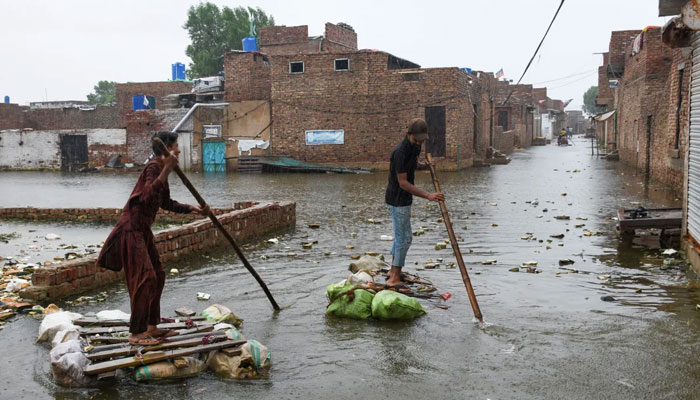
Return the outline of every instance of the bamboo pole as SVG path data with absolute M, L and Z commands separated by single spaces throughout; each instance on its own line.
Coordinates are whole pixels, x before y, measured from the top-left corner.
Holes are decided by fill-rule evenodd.
M 280 308 L 274 299 L 271 293 L 262 279 L 248 261 L 235 240 L 217 218 L 211 210 L 209 211 L 208 216 L 214 225 L 218 229 L 231 245 L 247 270 L 251 273 L 263 290 L 275 310 L 279 312 Z M 198 202 L 203 209 L 207 204 L 182 171 L 177 164 L 173 168 L 173 169 Z M 163 142 L 159 138 L 155 137 L 152 139 L 161 146 L 161 151 L 167 158 L 170 154 Z
M 442 217 L 447 229 L 451 245 L 457 261 L 458 266 L 460 270 L 463 282 L 465 286 L 473 311 L 475 317 L 479 322 L 483 322 L 483 317 L 478 304 L 477 299 L 471 284 L 463 259 L 451 222 L 446 205 L 444 201 L 439 201 Z M 435 170 L 432 159 L 432 155 L 430 153 L 426 153 L 427 164 L 428 164 L 431 174 L 432 179 L 436 192 L 442 193 L 440 185 Z

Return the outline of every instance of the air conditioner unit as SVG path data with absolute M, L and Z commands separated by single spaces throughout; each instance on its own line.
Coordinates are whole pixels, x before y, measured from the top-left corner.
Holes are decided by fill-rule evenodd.
M 220 76 L 214 76 L 210 77 L 198 78 L 193 81 L 193 88 L 195 93 L 201 93 L 223 91 L 224 89 L 224 79 Z

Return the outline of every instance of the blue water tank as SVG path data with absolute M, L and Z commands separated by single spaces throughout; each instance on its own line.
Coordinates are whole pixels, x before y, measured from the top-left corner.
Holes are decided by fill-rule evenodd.
M 10 97 L 8 96 L 4 96 L 4 102 L 5 104 L 9 104 L 10 102 Z
M 177 63 L 171 64 L 171 69 L 172 79 L 173 81 L 178 80 L 185 80 L 186 78 L 185 71 L 186 73 L 185 64 L 178 62 Z
M 257 42 L 255 37 L 252 37 L 248 36 L 250 37 L 245 37 L 242 41 L 243 51 L 248 52 L 254 52 L 258 51 Z

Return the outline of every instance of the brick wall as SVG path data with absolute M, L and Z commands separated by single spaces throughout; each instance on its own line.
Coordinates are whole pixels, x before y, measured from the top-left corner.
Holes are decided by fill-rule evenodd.
M 607 59 L 609 65 L 617 66 L 620 65 L 624 66 L 626 62 L 626 54 L 629 54 L 627 47 L 632 43 L 634 39 L 642 30 L 626 30 L 624 31 L 613 31 L 611 34 L 611 38 L 609 43 L 608 60 Z
M 88 291 L 122 280 L 123 272 L 115 272 L 95 267 L 97 253 L 81 258 L 46 267 L 39 268 L 32 274 L 32 286 L 23 290 L 20 295 L 24 298 L 47 302 Z M 293 228 L 296 223 L 295 204 L 287 202 L 261 204 L 224 214 L 219 217 L 220 221 L 238 242 L 247 242 L 280 230 Z M 155 242 L 161 259 L 164 263 L 208 249 L 229 245 L 210 221 L 205 219 L 155 233 Z
M 98 106 L 92 110 L 81 110 L 77 108 L 31 109 L 13 104 L 0 104 L 0 130 L 7 129 L 61 130 L 74 129 L 109 129 L 121 127 L 117 108 L 113 106 Z
M 70 221 L 93 222 L 111 222 L 116 223 L 121 216 L 123 210 L 120 208 L 91 208 L 87 209 L 75 208 L 39 208 L 23 207 L 21 208 L 0 208 L 0 220 L 50 221 Z M 165 224 L 190 222 L 203 218 L 197 214 L 191 214 L 176 213 L 161 209 L 157 212 L 156 223 Z M 240 202 L 234 203 L 232 208 L 212 208 L 212 211 L 217 215 L 228 213 L 237 210 L 241 210 L 259 204 L 255 202 Z
M 323 50 L 329 52 L 346 52 L 350 50 L 357 50 L 357 35 L 354 31 L 341 26 L 330 23 L 325 23 L 325 36 L 323 44 Z
M 192 89 L 192 83 L 181 81 L 164 81 L 160 82 L 121 83 L 116 85 L 115 93 L 115 97 L 118 109 L 118 114 L 122 122 L 122 126 L 126 125 L 125 117 L 133 111 L 133 95 L 139 95 L 154 96 L 156 99 L 156 109 L 164 109 L 164 102 L 162 98 L 167 95 L 181 93 L 190 93 Z
M 227 78 L 225 88 L 225 95 L 226 101 L 233 102 L 252 100 L 266 100 L 270 99 L 270 89 L 271 85 L 270 74 L 271 67 L 267 56 L 261 53 L 247 52 L 229 52 L 224 55 L 224 70 Z
M 668 132 L 669 102 L 669 90 L 677 94 L 676 90 L 669 88 L 669 74 L 673 61 L 673 50 L 662 44 L 660 28 L 653 28 L 643 33 L 643 46 L 639 53 L 632 56 L 632 42 L 627 47 L 627 58 L 624 75 L 618 87 L 618 129 L 617 146 L 620 156 L 620 160 L 637 168 L 651 173 L 651 160 L 656 159 L 660 164 L 662 157 L 653 157 L 654 151 L 659 150 L 666 154 L 662 158 L 668 157 L 668 144 L 661 143 Z
M 469 98 L 471 94 L 466 74 L 456 68 L 445 68 L 406 70 L 388 70 L 388 54 L 380 52 L 351 52 L 353 53 L 276 56 L 271 68 L 273 129 L 272 155 L 285 155 L 310 162 L 352 164 L 386 168 L 390 151 L 404 136 L 407 122 L 413 118 L 425 118 L 425 106 L 444 106 L 446 119 L 446 156 L 454 169 L 459 158 L 461 166 L 468 166 L 472 157 L 473 112 Z M 306 130 L 322 130 L 343 128 L 345 139 L 344 145 L 306 146 L 304 137 Z M 350 59 L 350 71 L 334 72 L 334 59 L 341 56 Z M 304 61 L 306 71 L 302 74 L 289 74 L 289 61 Z
M 152 151 L 151 136 L 156 132 L 164 128 L 164 124 L 163 117 L 151 110 L 132 112 L 125 116 L 126 124 L 126 145 L 127 149 L 126 154 L 126 161 L 139 164 L 144 164 L 145 160 L 149 157 Z
M 24 128 L 24 111 L 28 109 L 28 107 L 21 107 L 17 104 L 11 104 L 0 103 L 0 130 L 11 129 L 17 129 Z

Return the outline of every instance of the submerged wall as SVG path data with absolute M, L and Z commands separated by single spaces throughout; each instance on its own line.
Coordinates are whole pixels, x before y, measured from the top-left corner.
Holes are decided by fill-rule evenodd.
M 116 272 L 96 267 L 97 253 L 48 267 L 37 268 L 32 275 L 32 285 L 20 293 L 23 298 L 45 301 L 52 301 L 56 299 L 96 289 L 114 282 L 123 280 L 123 272 Z M 218 217 L 221 222 L 238 242 L 247 242 L 259 237 L 281 230 L 293 228 L 296 224 L 295 203 L 288 202 L 258 204 L 242 209 L 223 214 Z M 203 250 L 229 244 L 209 219 L 201 219 L 194 222 L 160 231 L 155 234 L 155 242 L 162 261 L 167 262 Z

